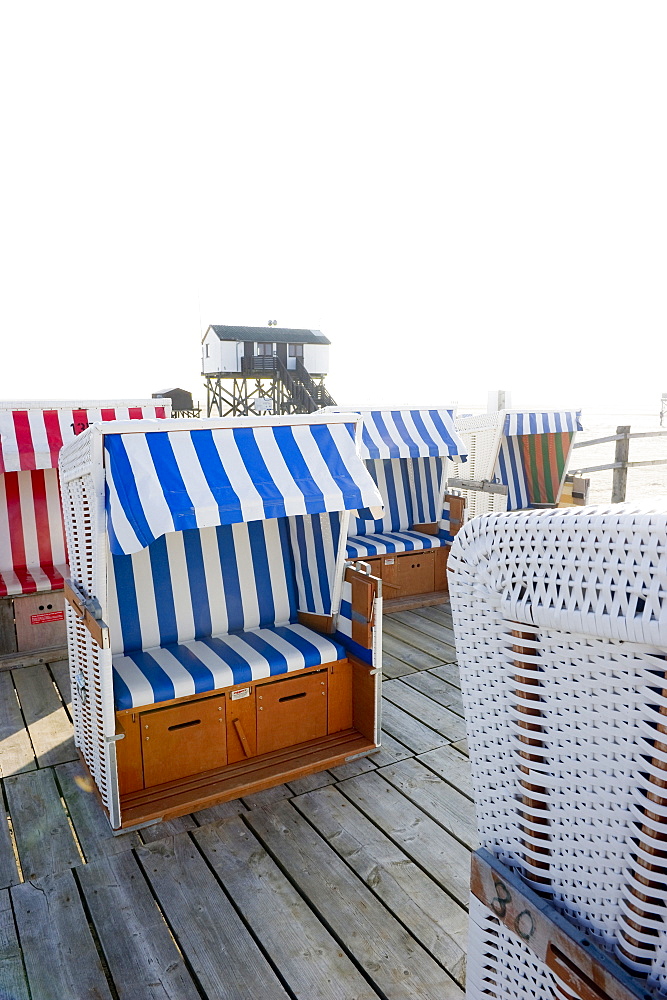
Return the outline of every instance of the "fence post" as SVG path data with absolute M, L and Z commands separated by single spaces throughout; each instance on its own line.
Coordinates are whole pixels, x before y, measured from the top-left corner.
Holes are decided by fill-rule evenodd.
M 617 426 L 616 433 L 623 436 L 618 438 L 616 442 L 615 455 L 614 463 L 622 463 L 621 468 L 614 468 L 613 473 L 612 490 L 611 503 L 621 503 L 625 501 L 628 466 L 630 434 L 631 426 Z

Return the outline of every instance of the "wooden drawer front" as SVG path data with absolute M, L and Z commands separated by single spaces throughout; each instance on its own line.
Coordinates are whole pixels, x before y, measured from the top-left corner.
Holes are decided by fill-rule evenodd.
M 19 652 L 64 645 L 67 643 L 63 592 L 59 591 L 42 594 L 34 594 L 14 598 L 14 614 L 16 625 L 17 646 Z
M 433 592 L 435 588 L 435 568 L 434 549 L 403 553 L 397 556 L 397 577 L 398 591 L 396 595 L 400 597 L 418 594 Z
M 328 670 L 324 669 L 313 673 L 256 686 L 257 706 L 257 753 L 261 754 L 319 737 L 327 734 L 327 688 Z
M 219 695 L 197 701 L 141 713 L 140 722 L 144 780 L 145 788 L 223 766 L 227 763 L 225 697 Z

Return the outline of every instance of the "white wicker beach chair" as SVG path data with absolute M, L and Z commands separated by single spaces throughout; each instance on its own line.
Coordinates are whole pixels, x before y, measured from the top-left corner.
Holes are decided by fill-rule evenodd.
M 598 994 L 602 996 L 667 995 L 667 504 L 643 508 L 627 505 L 488 515 L 470 520 L 454 542 L 449 562 L 451 600 L 468 730 L 480 843 L 568 921 L 640 981 L 639 993 Z M 598 996 L 572 987 L 579 980 L 536 958 L 529 935 L 505 924 L 502 900 L 493 906 L 472 896 L 468 970 L 468 1000 Z

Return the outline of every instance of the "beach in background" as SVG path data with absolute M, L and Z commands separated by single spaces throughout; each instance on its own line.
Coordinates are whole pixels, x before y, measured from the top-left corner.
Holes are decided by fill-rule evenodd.
M 661 429 L 659 419 L 659 409 L 658 405 L 651 411 L 636 411 L 627 413 L 605 412 L 582 409 L 582 424 L 585 429 L 577 434 L 577 442 L 600 438 L 615 434 L 618 426 L 630 426 L 632 432 L 667 431 L 667 425 Z M 628 470 L 626 501 L 637 501 L 660 496 L 667 497 L 667 464 L 660 466 L 652 466 Z M 614 462 L 615 441 L 586 448 L 573 448 L 568 471 L 575 472 L 581 469 Z M 630 441 L 629 462 L 667 459 L 667 434 L 665 437 L 645 438 Z M 590 480 L 589 503 L 609 503 L 611 499 L 612 481 L 612 470 L 586 475 Z M 480 414 L 486 411 L 479 407 L 458 404 L 457 414 Z
M 615 434 L 618 426 L 629 425 L 632 432 L 667 431 L 667 427 L 660 428 L 658 412 L 609 413 L 589 412 L 584 409 L 582 413 L 583 432 L 578 433 L 577 438 L 579 442 Z M 626 500 L 633 501 L 667 495 L 667 464 L 628 470 Z M 573 449 L 569 469 L 571 473 L 583 468 L 614 462 L 615 441 L 605 444 Z M 667 434 L 665 437 L 641 438 L 630 441 L 629 462 L 667 459 Z M 610 502 L 612 485 L 612 470 L 587 475 L 591 482 L 589 497 L 591 503 Z

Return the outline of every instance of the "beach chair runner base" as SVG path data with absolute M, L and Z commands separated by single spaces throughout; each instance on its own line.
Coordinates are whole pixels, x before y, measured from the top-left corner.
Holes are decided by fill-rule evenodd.
M 123 821 L 120 830 L 130 827 L 136 828 L 176 817 L 221 803 L 250 795 L 282 783 L 296 780 L 325 769 L 341 765 L 352 759 L 367 755 L 381 749 L 373 742 L 354 729 L 288 747 L 281 751 L 260 756 L 215 770 L 195 775 L 189 783 L 181 780 L 122 797 L 121 801 Z
M 643 981 L 633 978 L 610 956 L 598 948 L 593 938 L 581 932 L 542 897 L 533 892 L 520 878 L 484 848 L 472 854 L 469 947 L 471 954 L 485 956 L 484 962 L 476 962 L 468 975 L 467 1000 L 491 996 L 508 1000 L 521 1000 L 529 995 L 534 1000 L 551 1000 L 555 997 L 575 997 L 581 1000 L 651 1000 L 652 995 Z
M 447 594 L 446 571 L 448 548 L 420 550 L 412 552 L 387 554 L 379 557 L 366 557 L 360 561 L 370 566 L 372 575 L 382 579 L 385 598 L 385 610 L 391 610 L 391 601 L 409 598 L 423 597 L 428 600 L 436 594 Z
M 328 664 L 189 697 L 117 712 L 117 757 L 123 826 L 149 822 L 157 818 L 167 818 L 259 791 L 276 783 L 295 779 L 375 749 L 375 674 L 367 665 L 345 659 Z M 294 743 L 294 733 L 299 733 L 303 739 Z
M 462 525 L 465 515 L 465 503 L 462 497 L 447 493 L 446 499 L 449 515 L 447 531 L 438 523 L 414 525 L 410 530 L 348 537 L 348 558 L 352 561 L 362 561 L 371 567 L 371 573 L 382 580 L 385 597 L 384 606 L 386 612 L 405 610 L 444 603 L 448 598 L 447 563 L 452 540 Z

